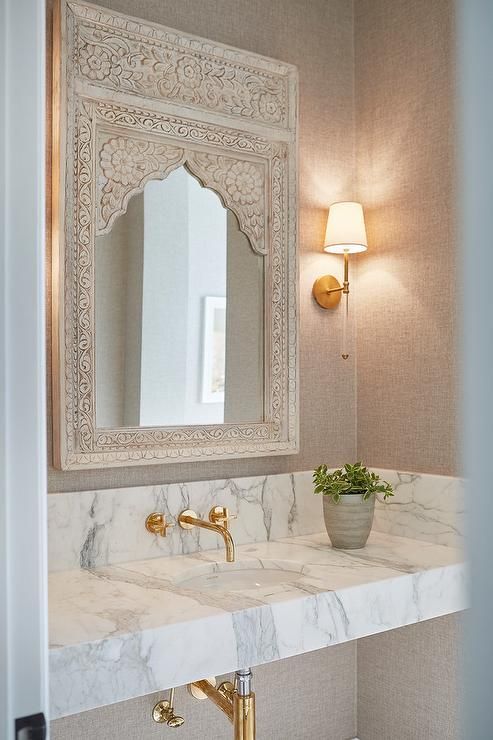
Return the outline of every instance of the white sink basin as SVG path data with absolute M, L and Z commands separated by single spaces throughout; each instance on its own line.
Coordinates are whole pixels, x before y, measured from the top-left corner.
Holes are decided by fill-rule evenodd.
M 231 564 L 215 564 L 199 566 L 176 580 L 175 584 L 184 588 L 204 592 L 212 592 L 250 591 L 267 587 L 296 582 L 302 577 L 302 566 L 292 562 L 274 562 L 242 561 Z

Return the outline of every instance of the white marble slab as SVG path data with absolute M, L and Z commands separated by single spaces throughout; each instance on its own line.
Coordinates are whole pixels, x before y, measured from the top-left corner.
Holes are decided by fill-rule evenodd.
M 465 609 L 464 568 L 459 550 L 374 532 L 366 548 L 358 551 L 336 551 L 330 547 L 325 533 L 239 546 L 235 568 L 251 565 L 295 571 L 295 576 L 284 583 L 252 590 L 221 593 L 200 592 L 180 587 L 179 579 L 214 567 L 218 557 L 217 551 L 197 552 L 188 556 L 160 558 L 83 570 L 51 573 L 50 580 L 50 675 L 52 719 L 249 666 L 253 666 Z
M 163 511 L 171 521 L 175 521 L 182 510 L 191 508 L 205 518 L 214 505 L 225 505 L 238 517 L 234 524 L 234 537 L 238 544 L 263 541 L 319 531 L 323 526 L 320 500 L 313 495 L 311 472 L 258 477 L 118 489 L 50 495 L 48 505 L 50 571 L 84 568 L 132 560 L 183 554 L 212 549 L 222 546 L 220 538 L 204 530 L 185 531 L 177 526 L 165 538 L 149 535 L 144 526 L 147 515 L 154 511 Z
M 234 535 L 238 544 L 274 540 L 284 537 L 315 533 L 323 529 L 322 504 L 320 497 L 313 495 L 312 471 L 289 474 L 165 485 L 49 495 L 48 506 L 49 544 L 49 564 L 52 571 L 92 567 L 115 563 L 204 551 L 222 546 L 218 537 L 203 530 L 184 531 L 176 526 L 167 538 L 151 536 L 144 528 L 145 517 L 154 510 L 164 511 L 172 520 L 185 508 L 195 509 L 199 515 L 205 516 L 213 505 L 226 505 L 239 517 L 234 523 Z M 463 532 L 463 482 L 457 478 L 382 470 L 381 475 L 396 486 L 396 494 L 389 504 L 376 506 L 375 528 L 380 531 L 451 545 L 457 544 Z
M 409 473 L 375 469 L 383 479 L 388 480 L 393 486 L 395 495 L 384 503 L 378 500 L 375 511 L 374 529 L 382 532 L 450 546 L 460 546 L 463 540 L 465 523 L 465 481 L 460 478 L 418 473 Z

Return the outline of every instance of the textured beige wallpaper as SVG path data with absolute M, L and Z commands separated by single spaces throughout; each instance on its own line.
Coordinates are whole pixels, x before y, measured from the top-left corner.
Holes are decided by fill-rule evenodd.
M 357 145 L 358 197 L 366 206 L 369 251 L 360 259 L 357 286 L 358 307 L 357 332 L 358 368 L 357 376 L 358 456 L 374 466 L 452 475 L 459 474 L 457 431 L 457 301 L 460 297 L 461 281 L 456 272 L 456 237 L 454 181 L 454 51 L 453 0 L 355 0 L 355 93 Z
M 460 615 L 452 615 L 359 640 L 357 654 L 358 676 L 358 737 L 362 740 L 459 740 L 462 736 L 461 730 L 459 685 L 462 636 Z
M 106 0 L 107 7 L 298 65 L 300 78 L 300 196 L 299 200 L 301 293 L 301 340 L 300 353 L 301 375 L 301 453 L 297 456 L 228 461 L 71 472 L 49 471 L 50 492 L 81 490 L 283 472 L 308 469 L 323 461 L 335 465 L 355 455 L 355 371 L 354 358 L 343 364 L 339 356 L 341 321 L 331 312 L 324 312 L 311 299 L 311 287 L 315 278 L 330 271 L 341 272 L 340 261 L 321 252 L 327 207 L 331 201 L 352 197 L 354 165 L 353 116 L 353 30 L 352 3 L 344 0 L 201 0 Z
M 356 735 L 356 643 L 353 642 L 255 668 L 254 676 L 257 710 L 257 740 L 351 740 Z M 191 698 L 184 687 L 176 692 L 175 710 L 187 721 L 180 729 L 171 729 L 157 725 L 151 719 L 152 706 L 164 695 L 152 695 L 51 722 L 51 740 L 147 740 L 232 740 L 232 729 L 230 723 L 210 702 L 197 702 Z
M 355 0 L 355 65 L 353 69 L 353 2 L 340 0 L 106 0 L 109 7 L 294 63 L 300 70 L 301 452 L 300 456 L 66 473 L 50 469 L 49 487 L 52 492 L 268 473 L 307 469 L 323 460 L 336 465 L 356 452 L 356 393 L 354 356 L 347 364 L 340 361 L 340 322 L 314 305 L 310 295 L 313 279 L 326 272 L 340 272 L 340 261 L 320 253 L 327 207 L 330 201 L 354 197 L 354 111 L 356 115 L 358 191 L 367 209 L 370 252 L 358 261 L 356 296 L 358 304 L 358 453 L 371 465 L 452 474 L 457 473 L 455 309 L 456 290 L 453 175 L 452 48 L 452 0 Z M 456 684 L 458 632 L 456 618 L 450 617 L 365 639 L 358 646 L 359 689 L 358 712 L 360 740 L 455 740 L 457 736 Z M 356 734 L 356 643 L 350 643 L 255 669 L 260 738 L 272 740 L 347 740 Z M 188 719 L 184 729 L 173 731 L 155 726 L 148 716 L 156 697 L 145 697 L 52 723 L 52 740 L 158 739 L 168 732 L 189 740 L 230 738 L 230 727 L 211 705 L 195 703 L 180 689 L 176 708 Z

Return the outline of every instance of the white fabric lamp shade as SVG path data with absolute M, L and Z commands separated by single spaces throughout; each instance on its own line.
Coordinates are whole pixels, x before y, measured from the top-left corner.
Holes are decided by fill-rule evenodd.
M 362 252 L 367 249 L 367 239 L 362 204 L 355 202 L 339 202 L 331 205 L 329 211 L 324 246 L 326 252 L 341 254 Z

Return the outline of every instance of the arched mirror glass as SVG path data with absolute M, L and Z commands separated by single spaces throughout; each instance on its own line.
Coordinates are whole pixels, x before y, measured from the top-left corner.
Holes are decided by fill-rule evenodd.
M 225 423 L 259 422 L 264 420 L 264 257 L 253 250 L 247 236 L 240 230 L 235 213 L 224 207 L 215 191 L 203 187 L 183 165 L 163 180 L 150 180 L 141 192 L 130 198 L 125 212 L 115 220 L 109 232 L 95 238 L 95 322 L 96 422 L 97 428 L 111 428 L 198 425 Z

